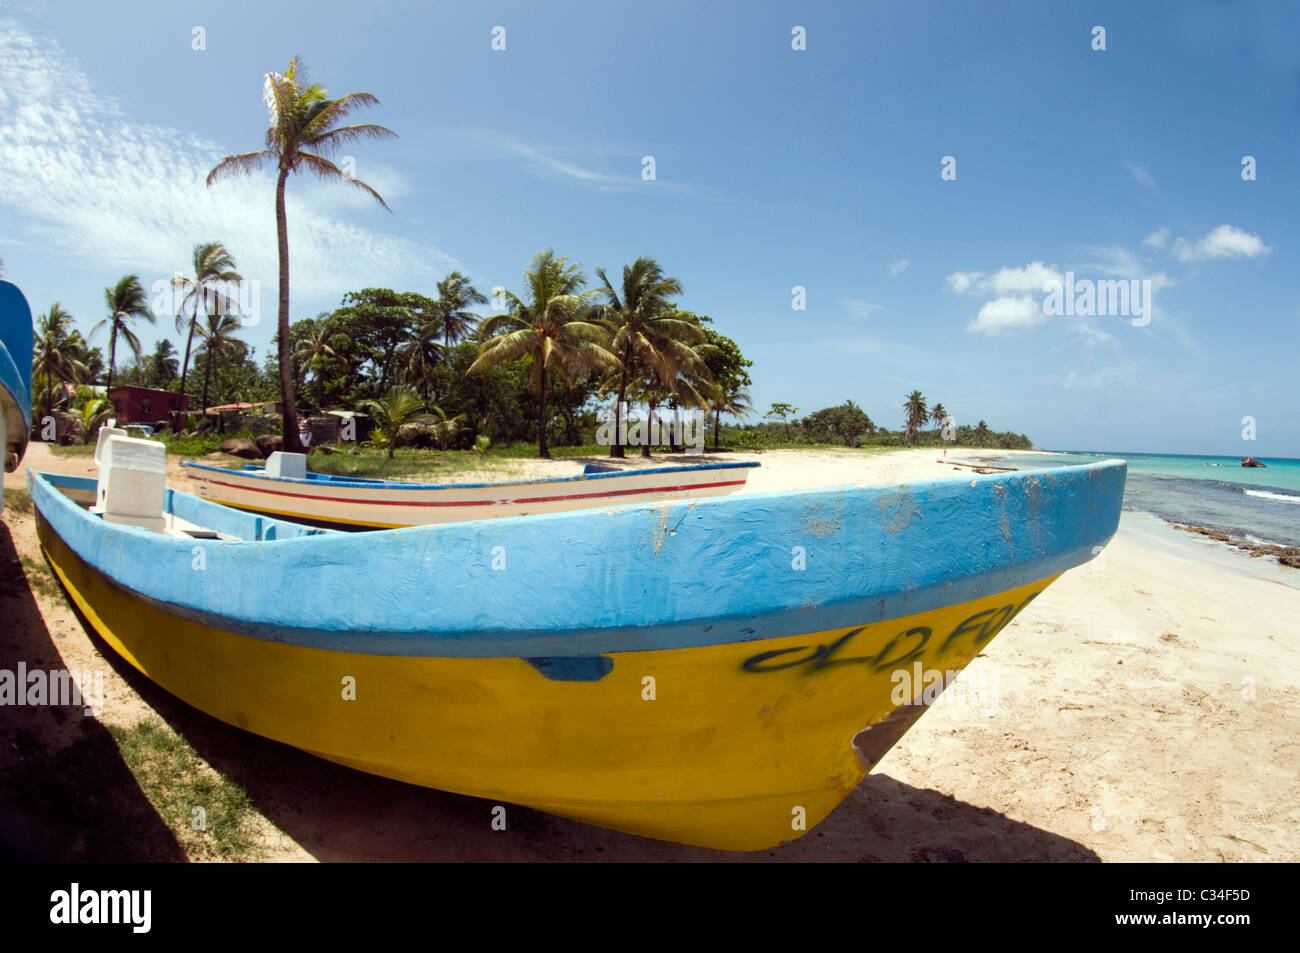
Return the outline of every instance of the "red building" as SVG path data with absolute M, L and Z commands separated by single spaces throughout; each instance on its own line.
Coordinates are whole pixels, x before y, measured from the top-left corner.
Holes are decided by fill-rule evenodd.
M 118 424 L 135 423 L 150 423 L 170 419 L 172 414 L 189 411 L 188 398 L 179 393 L 132 386 L 122 386 L 111 389 L 108 396 L 115 409 L 115 416 Z

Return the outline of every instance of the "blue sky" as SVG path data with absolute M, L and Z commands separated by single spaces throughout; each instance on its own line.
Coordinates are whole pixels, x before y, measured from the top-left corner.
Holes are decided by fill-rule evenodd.
M 639 254 L 653 255 L 686 286 L 681 306 L 710 315 L 753 361 L 753 403 L 792 402 L 805 413 L 852 397 L 881 425 L 899 426 L 904 394 L 917 387 L 963 422 L 1026 432 L 1038 446 L 1299 457 L 1300 246 L 1300 5 L 1287 3 L 873 4 L 317 3 L 310 18 L 297 6 L 269 2 L 86 4 L 0 2 L 0 258 L 38 313 L 58 299 L 86 330 L 103 316 L 103 289 L 130 271 L 149 285 L 187 267 L 196 241 L 222 240 L 262 291 L 261 323 L 244 333 L 262 355 L 273 331 L 277 280 L 272 178 L 202 185 L 220 156 L 260 148 L 266 125 L 261 78 L 298 55 L 333 95 L 368 90 L 382 101 L 358 119 L 386 124 L 401 138 L 354 148 L 355 173 L 386 196 L 392 215 L 355 190 L 293 180 L 289 208 L 294 319 L 336 307 L 342 292 L 370 285 L 427 292 L 452 267 L 469 273 L 481 289 L 518 286 L 527 259 L 543 247 L 615 273 Z M 1081 280 L 1149 279 L 1155 305 L 1145 326 L 1124 315 L 1045 316 L 1043 281 L 1070 272 Z M 1256 180 L 1242 180 L 1242 156 L 1255 157 Z M 956 158 L 956 179 L 941 179 L 942 157 Z M 505 27 L 506 50 L 492 50 L 492 27 Z M 1244 416 L 1256 419 L 1256 441 L 1241 439 Z M 792 309 L 793 287 L 806 288 L 806 311 Z M 793 27 L 805 27 L 806 50 L 792 50 Z M 656 179 L 642 179 L 643 156 L 654 156 Z M 1105 27 L 1105 51 L 1094 50 L 1093 27 Z M 194 27 L 203 28 L 206 50 L 193 50 Z

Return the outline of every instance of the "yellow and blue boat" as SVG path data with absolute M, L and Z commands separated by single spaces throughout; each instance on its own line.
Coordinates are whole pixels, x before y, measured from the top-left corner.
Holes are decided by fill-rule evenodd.
M 6 472 L 15 470 L 25 453 L 31 422 L 31 400 L 30 387 L 33 341 L 31 311 L 23 293 L 11 282 L 0 278 L 0 447 L 4 454 L 4 468 Z
M 354 533 L 310 527 L 259 516 L 167 489 L 160 532 L 109 521 L 83 505 L 95 498 L 95 480 L 34 472 L 29 479 L 42 546 L 75 604 L 109 645 L 160 687 L 216 718 L 350 767 L 420 785 L 531 807 L 609 828 L 697 846 L 759 850 L 802 836 L 835 808 L 923 711 L 920 683 L 900 698 L 898 672 L 960 670 L 1060 574 L 1090 559 L 1116 531 L 1126 478 L 1122 460 L 1098 464 L 879 487 L 849 486 Z

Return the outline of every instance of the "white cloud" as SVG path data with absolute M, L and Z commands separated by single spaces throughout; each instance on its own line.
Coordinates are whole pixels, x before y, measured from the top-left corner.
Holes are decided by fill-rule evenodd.
M 210 142 L 191 130 L 140 123 L 77 68 L 56 43 L 32 36 L 10 21 L 0 24 L 0 204 L 22 217 L 28 230 L 64 253 L 68 260 L 105 274 L 105 284 L 123 270 L 139 274 L 146 289 L 178 268 L 188 269 L 193 245 L 206 239 L 224 242 L 246 279 L 261 281 L 263 314 L 274 314 L 278 272 L 276 228 L 272 213 L 274 181 L 270 174 L 227 180 L 206 188 L 205 176 L 222 156 L 255 148 L 260 142 Z M 426 287 L 458 263 L 435 246 L 386 234 L 394 218 L 357 190 L 305 180 L 291 182 L 287 197 L 294 296 L 320 299 L 365 286 Z M 398 174 L 361 154 L 357 176 L 389 189 L 386 200 L 405 189 Z M 231 109 L 261 110 L 258 80 L 252 78 L 245 99 Z M 349 219 L 381 216 L 372 230 Z
M 1198 241 L 1190 242 L 1181 237 L 1176 240 L 1172 250 L 1175 256 L 1181 261 L 1236 257 L 1255 258 L 1271 251 L 1258 236 L 1247 233 L 1228 224 L 1223 224 Z
M 1153 291 L 1175 286 L 1176 281 L 1163 272 L 1156 272 L 1130 251 L 1122 247 L 1117 246 L 1092 249 L 1092 253 L 1102 260 L 1082 265 L 1082 269 L 1105 275 L 1131 279 L 1151 279 Z M 1089 277 L 1080 273 L 1077 277 Z
M 1147 236 L 1143 241 L 1143 245 L 1160 250 L 1165 248 L 1168 242 L 1170 234 L 1170 230 L 1166 227 L 1162 226 Z
M 946 280 L 951 290 L 956 293 L 966 293 L 973 290 L 982 276 L 983 272 L 953 272 Z
M 1022 268 L 1003 268 L 993 275 L 987 283 L 987 289 L 1000 295 L 1028 292 L 1042 292 L 1047 281 L 1063 281 L 1063 275 L 1053 266 L 1046 266 L 1042 262 L 1036 261 Z
M 976 318 L 967 325 L 966 331 L 995 335 L 1008 331 L 1029 328 L 1043 323 L 1047 320 L 1043 310 L 1041 299 L 1025 295 L 1000 297 L 983 305 Z
M 1139 185 L 1149 190 L 1155 191 L 1157 187 L 1154 178 L 1146 167 L 1137 165 L 1126 160 L 1123 164 L 1126 169 Z
M 909 267 L 910 261 L 906 259 L 901 259 L 889 266 L 889 269 L 891 276 L 896 276 L 900 274 Z
M 1063 280 L 1062 274 L 1053 266 L 1044 265 L 1040 260 L 1023 267 L 1005 267 L 989 276 L 982 272 L 954 272 L 945 279 L 954 293 L 989 293 L 997 295 L 1011 295 L 1042 291 L 1046 282 Z
M 873 311 L 881 310 L 883 306 L 869 302 L 864 299 L 849 297 L 842 297 L 838 299 L 840 306 L 855 317 L 868 318 Z

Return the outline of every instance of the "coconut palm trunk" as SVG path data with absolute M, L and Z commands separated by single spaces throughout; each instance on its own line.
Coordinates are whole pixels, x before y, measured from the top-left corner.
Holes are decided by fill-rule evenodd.
M 115 363 L 115 351 L 117 335 L 117 329 L 115 325 L 110 332 L 110 358 L 109 367 L 105 391 L 106 396 L 111 391 L 113 384 L 113 378 Z
M 651 399 L 648 404 L 648 410 L 647 425 L 645 437 L 641 450 L 641 456 L 644 458 L 651 458 L 651 444 L 654 439 L 655 429 L 655 410 L 657 406 L 657 401 Z
M 191 355 L 192 342 L 195 331 L 195 325 L 197 321 L 197 313 L 195 319 L 191 322 L 188 335 L 186 348 L 179 387 L 179 391 L 183 398 L 185 394 L 186 377 Z M 196 312 L 198 307 L 196 300 Z
M 548 377 L 545 363 L 540 363 L 540 389 L 539 396 L 540 404 L 538 422 L 538 432 L 539 458 L 549 459 L 550 455 L 547 440 L 547 389 Z
M 212 368 L 212 355 L 210 347 L 206 356 L 204 381 L 202 397 L 203 410 L 206 412 L 208 405 L 209 387 Z
M 276 193 L 276 214 L 278 237 L 279 275 L 278 330 L 278 359 L 282 406 L 282 435 L 283 447 L 286 452 L 302 453 L 303 449 L 299 440 L 297 416 L 295 407 L 289 325 L 290 278 L 285 189 L 290 168 L 282 166 L 277 180 Z
M 622 412 L 625 400 L 629 374 L 628 369 L 631 358 L 630 353 L 630 346 L 624 350 L 620 382 L 615 409 L 614 431 L 610 454 L 612 458 L 625 458 L 624 448 L 621 442 L 622 426 Z

